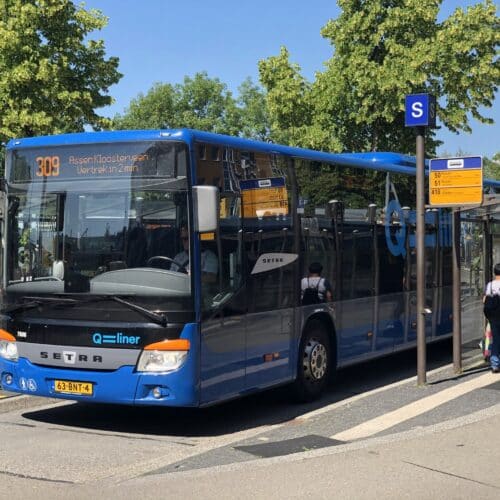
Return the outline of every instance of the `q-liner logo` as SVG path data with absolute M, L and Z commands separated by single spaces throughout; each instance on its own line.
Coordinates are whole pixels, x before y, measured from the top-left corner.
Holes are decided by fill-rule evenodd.
M 415 234 L 410 234 L 408 228 L 408 224 L 415 226 L 416 222 L 416 212 L 413 210 L 405 214 L 400 204 L 397 200 L 393 199 L 386 206 L 385 232 L 386 242 L 388 249 L 392 255 L 406 258 L 407 248 L 415 248 L 416 240 Z M 435 212 L 425 212 L 425 224 L 437 226 L 438 232 L 426 233 L 425 238 L 425 247 L 435 247 L 438 240 L 441 247 L 452 247 L 451 222 L 451 214 L 440 209 Z M 399 221 L 398 229 L 394 230 L 395 226 L 391 224 L 393 218 L 393 214 L 396 214 Z
M 405 217 L 402 208 L 397 200 L 391 200 L 388 204 L 386 208 L 385 233 L 387 246 L 390 252 L 395 256 L 401 255 L 406 258 L 406 250 L 405 246 L 406 236 L 406 226 Z M 393 234 L 391 234 L 391 220 L 394 212 L 396 212 L 398 216 L 400 224 L 399 229 Z M 392 239 L 395 238 L 395 241 Z
M 140 341 L 141 337 L 139 336 L 132 336 L 124 335 L 121 331 L 114 334 L 105 334 L 98 332 L 92 333 L 92 342 L 97 345 L 111 344 L 114 345 L 138 345 Z

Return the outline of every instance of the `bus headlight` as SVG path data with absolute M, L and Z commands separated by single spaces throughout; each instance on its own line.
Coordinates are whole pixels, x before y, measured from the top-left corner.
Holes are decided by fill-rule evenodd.
M 16 340 L 14 336 L 2 329 L 0 329 L 0 357 L 9 360 L 14 361 L 18 361 L 18 350 Z
M 188 355 L 190 345 L 188 340 L 180 339 L 175 340 L 168 340 L 152 344 L 145 346 L 137 364 L 137 371 L 144 372 L 163 372 L 177 370 L 185 363 Z

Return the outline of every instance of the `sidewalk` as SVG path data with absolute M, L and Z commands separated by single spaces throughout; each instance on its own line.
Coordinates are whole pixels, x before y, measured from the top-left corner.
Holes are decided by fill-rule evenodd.
M 277 403 L 271 414 L 263 411 L 273 392 L 251 404 L 251 397 L 240 405 L 246 409 L 250 427 L 258 432 L 236 437 L 231 434 L 236 422 L 236 430 L 245 429 L 247 417 L 240 414 L 238 405 L 229 406 L 237 415 L 205 411 L 199 419 L 184 421 L 185 427 L 195 422 L 228 437 L 215 445 L 178 459 L 169 451 L 162 454 L 160 446 L 151 449 L 152 465 L 139 461 L 123 468 L 110 469 L 107 476 L 100 472 L 110 458 L 101 446 L 90 452 L 85 448 L 77 459 L 86 473 L 83 480 L 68 484 L 38 460 L 29 467 L 23 460 L 19 469 L 4 476 L 0 483 L 0 498 L 20 498 L 86 499 L 96 497 L 125 500 L 140 498 L 267 499 L 309 498 L 314 499 L 462 499 L 466 498 L 495 499 L 500 497 L 500 375 L 491 374 L 475 347 L 470 356 L 464 356 L 464 373 L 456 376 L 450 364 L 428 372 L 428 386 L 417 387 L 416 378 L 397 380 L 387 385 L 364 387 L 367 380 L 376 375 L 377 365 L 365 365 L 365 380 L 352 380 L 348 373 L 343 379 L 345 395 L 337 391 L 327 394 L 316 407 L 291 407 Z M 1 405 L 11 410 L 47 404 L 51 400 L 22 396 L 2 400 Z M 156 423 L 166 436 L 178 427 L 167 419 Z M 289 447 L 300 438 L 313 444 L 294 451 Z M 108 435 L 107 428 L 96 428 L 107 439 L 113 439 L 115 433 Z M 274 447 L 274 455 L 260 454 L 266 446 Z M 54 429 L 65 420 L 47 420 Z M 19 425 L 10 415 L 5 422 L 8 426 Z M 72 431 L 88 433 L 88 429 L 77 425 Z M 38 451 L 43 458 L 46 449 L 40 440 Z M 193 452 L 197 444 L 196 434 L 190 440 Z M 44 421 L 34 419 L 20 424 L 31 424 Z M 125 438 L 134 428 L 124 428 Z M 143 431 L 148 438 L 148 427 L 145 423 Z M 313 437 L 320 443 L 315 448 Z M 275 412 L 283 412 L 276 420 Z M 3 460 L 13 459 L 5 454 Z M 116 452 L 111 445 L 108 451 Z
M 450 424 L 442 424 L 421 434 L 411 431 L 406 436 L 378 438 L 342 447 L 301 454 L 300 458 L 289 457 L 285 460 L 268 459 L 255 463 L 194 472 L 152 476 L 127 482 L 114 489 L 112 494 L 124 498 L 155 498 L 154 494 L 148 495 L 147 491 L 168 491 L 171 498 L 195 498 L 214 499 L 229 498 L 248 499 L 271 498 L 275 499 L 304 498 L 325 499 L 338 498 L 369 499 L 434 498 L 444 499 L 459 498 L 498 499 L 500 490 L 500 403 L 491 413 L 481 412 Z
M 498 499 L 500 488 L 499 464 L 500 460 L 500 404 L 485 410 L 428 428 L 408 432 L 295 455 L 184 472 L 143 476 L 113 484 L 94 483 L 82 485 L 57 484 L 49 482 L 31 482 L 28 488 L 25 479 L 12 477 L 0 482 L 0 498 L 16 499 L 40 498 L 85 500 L 95 497 L 124 500 L 170 498 L 215 500 L 228 499 L 248 500 L 269 499 L 389 499 Z
M 109 490 L 109 495 L 131 500 L 139 495 L 154 499 L 155 494 L 148 495 L 147 491 L 167 491 L 172 498 L 237 499 L 288 499 L 292 498 L 332 499 L 456 499 L 472 498 L 485 499 L 500 499 L 500 375 L 498 381 L 482 389 L 466 392 L 446 408 L 459 407 L 464 413 L 453 413 L 436 420 L 432 411 L 422 413 L 421 425 L 400 432 L 396 426 L 377 436 L 295 454 L 182 472 L 153 474 L 125 481 Z M 463 357 L 464 376 L 449 379 L 453 367 L 429 377 L 438 382 L 438 387 L 451 382 L 453 391 L 484 378 L 495 380 L 475 349 Z M 480 406 L 478 399 L 483 401 L 487 392 L 493 400 L 493 406 Z M 429 386 L 416 403 L 425 403 L 425 394 L 433 393 Z M 438 388 L 439 394 L 451 390 Z M 446 407 L 440 405 L 438 412 Z

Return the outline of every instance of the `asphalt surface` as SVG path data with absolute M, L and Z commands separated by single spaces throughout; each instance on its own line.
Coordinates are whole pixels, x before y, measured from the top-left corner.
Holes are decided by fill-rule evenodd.
M 500 451 L 500 429 L 500 375 L 490 373 L 474 342 L 464 352 L 464 371 L 456 376 L 450 363 L 451 342 L 428 349 L 427 385 L 419 388 L 416 383 L 414 351 L 343 370 L 330 390 L 320 401 L 309 405 L 291 405 L 285 390 L 279 389 L 204 410 L 165 410 L 76 404 L 23 396 L 0 399 L 0 425 L 2 445 L 0 451 L 0 498 L 87 498 L 98 495 L 113 498 L 158 498 L 158 491 L 167 492 L 164 497 L 207 498 L 296 498 L 308 495 L 317 498 L 466 498 L 498 498 Z

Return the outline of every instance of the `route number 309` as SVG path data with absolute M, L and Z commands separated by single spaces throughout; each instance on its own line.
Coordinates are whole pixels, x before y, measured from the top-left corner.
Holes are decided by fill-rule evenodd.
M 36 176 L 41 177 L 55 177 L 59 176 L 60 170 L 60 160 L 59 156 L 47 156 L 45 157 L 37 157 L 36 159 L 37 167 Z

